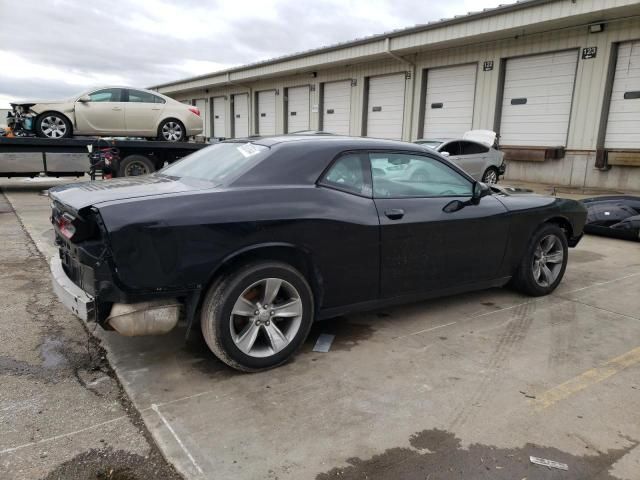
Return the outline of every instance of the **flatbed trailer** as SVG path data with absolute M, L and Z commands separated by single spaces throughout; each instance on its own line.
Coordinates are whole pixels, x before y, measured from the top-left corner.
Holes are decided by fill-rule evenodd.
M 82 176 L 90 170 L 89 149 L 115 148 L 118 153 L 116 161 L 111 166 L 114 176 L 127 176 L 155 171 L 172 162 L 209 145 L 205 143 L 153 141 L 91 137 L 60 139 L 52 139 L 33 137 L 0 137 L 0 177 L 23 177 L 48 176 L 54 177 L 69 176 Z

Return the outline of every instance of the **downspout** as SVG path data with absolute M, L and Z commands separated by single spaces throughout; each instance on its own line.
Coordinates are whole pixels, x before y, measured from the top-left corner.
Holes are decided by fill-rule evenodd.
M 413 132 L 413 121 L 415 97 L 416 75 L 416 67 L 415 62 L 410 61 L 403 57 L 392 52 L 390 46 L 390 37 L 385 37 L 384 42 L 384 53 L 388 55 L 392 58 L 410 67 L 410 73 L 412 81 L 412 86 L 410 98 L 409 119 L 409 141 Z

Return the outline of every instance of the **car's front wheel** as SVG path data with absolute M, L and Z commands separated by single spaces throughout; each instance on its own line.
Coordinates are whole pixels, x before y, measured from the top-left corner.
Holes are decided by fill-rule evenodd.
M 499 175 L 498 169 L 494 167 L 488 167 L 485 171 L 482 178 L 482 182 L 488 184 L 494 184 L 498 183 Z
M 207 345 L 218 358 L 232 367 L 242 371 L 254 372 L 275 367 L 287 361 L 303 343 L 307 336 L 313 320 L 313 297 L 310 287 L 303 275 L 291 266 L 278 262 L 260 262 L 245 265 L 214 283 L 210 288 L 203 303 L 201 317 L 201 328 Z
M 173 119 L 167 119 L 162 122 L 159 126 L 158 131 L 158 140 L 164 141 L 175 142 L 180 142 L 186 140 L 186 130 L 184 126 L 180 121 Z
M 72 126 L 69 120 L 62 114 L 55 112 L 46 112 L 38 117 L 36 120 L 36 136 L 53 139 L 69 138 L 72 134 Z
M 562 279 L 565 271 L 568 259 L 568 246 L 565 232 L 555 224 L 545 224 L 536 231 L 531 239 L 524 256 L 513 279 L 514 286 L 522 292 L 532 296 L 541 296 L 549 294 L 556 288 Z

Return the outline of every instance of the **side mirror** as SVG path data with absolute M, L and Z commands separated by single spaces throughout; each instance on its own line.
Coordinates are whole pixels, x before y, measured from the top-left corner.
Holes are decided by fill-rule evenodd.
M 439 153 L 444 157 L 449 157 L 450 155 L 450 153 L 446 151 L 443 151 Z
M 472 196 L 471 200 L 473 204 L 478 204 L 481 198 L 490 194 L 491 190 L 489 186 L 481 182 L 477 181 L 473 183 L 472 192 Z
M 77 100 L 82 103 L 86 103 L 91 101 L 91 97 L 88 95 L 83 95 Z

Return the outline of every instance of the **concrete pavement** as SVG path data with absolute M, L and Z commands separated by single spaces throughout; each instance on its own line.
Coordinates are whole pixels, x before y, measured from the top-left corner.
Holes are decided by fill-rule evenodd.
M 109 354 L 109 360 L 131 400 L 163 452 L 186 478 L 254 479 L 355 478 L 576 478 L 640 479 L 640 298 L 637 286 L 640 279 L 640 247 L 637 243 L 587 236 L 571 254 L 565 280 L 553 295 L 533 300 L 502 288 L 346 317 L 316 324 L 304 349 L 291 363 L 269 372 L 249 375 L 232 371 L 214 358 L 198 334 L 185 344 L 183 327 L 164 337 L 124 338 L 112 332 L 96 332 Z M 43 254 L 51 254 L 48 203 L 30 184 L 13 181 L 2 185 L 25 227 Z M 567 473 L 530 464 L 529 454 L 568 463 Z M 316 337 L 324 332 L 337 335 L 329 354 L 311 352 Z

